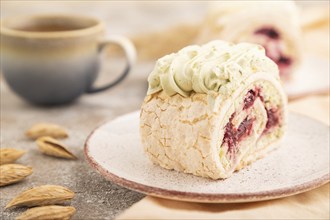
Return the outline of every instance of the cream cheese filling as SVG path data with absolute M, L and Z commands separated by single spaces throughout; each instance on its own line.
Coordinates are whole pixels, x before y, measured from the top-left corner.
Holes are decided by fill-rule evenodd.
M 265 49 L 259 45 L 247 43 L 233 44 L 218 40 L 212 41 L 202 46 L 194 45 L 183 48 L 179 52 L 168 55 L 158 60 L 153 70 L 148 78 L 149 86 L 147 95 L 151 95 L 162 90 L 168 95 L 171 96 L 179 94 L 187 98 L 192 92 L 208 94 L 213 92 L 230 95 L 239 84 L 247 77 L 258 72 L 265 72 L 271 75 L 279 81 L 278 68 L 274 62 L 265 56 Z

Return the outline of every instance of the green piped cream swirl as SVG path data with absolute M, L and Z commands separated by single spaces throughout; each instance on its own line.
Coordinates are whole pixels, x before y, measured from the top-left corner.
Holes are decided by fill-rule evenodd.
M 279 81 L 278 67 L 273 61 L 266 56 L 264 48 L 255 44 L 246 43 L 234 44 L 218 40 L 213 41 L 201 46 L 195 45 L 185 47 L 178 52 L 167 55 L 159 59 L 148 78 L 149 86 L 147 95 L 151 95 L 162 90 L 169 96 L 179 94 L 185 97 L 189 96 L 191 92 L 210 94 L 211 93 L 218 93 L 229 94 L 243 82 L 245 78 L 254 73 L 263 72 L 267 74 L 271 74 Z

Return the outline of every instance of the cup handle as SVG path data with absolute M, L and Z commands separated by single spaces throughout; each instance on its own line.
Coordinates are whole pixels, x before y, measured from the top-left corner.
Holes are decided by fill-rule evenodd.
M 105 39 L 100 42 L 99 43 L 98 48 L 98 52 L 101 53 L 105 49 L 111 44 L 116 44 L 120 46 L 123 50 L 125 54 L 127 62 L 124 70 L 120 76 L 115 80 L 106 85 L 97 88 L 92 86 L 91 87 L 87 89 L 86 93 L 95 93 L 103 91 L 108 89 L 116 85 L 122 81 L 127 76 L 135 62 L 136 58 L 136 52 L 135 48 L 133 44 L 130 40 L 125 37 L 121 36 L 114 35 L 112 36 L 107 36 L 106 39 Z

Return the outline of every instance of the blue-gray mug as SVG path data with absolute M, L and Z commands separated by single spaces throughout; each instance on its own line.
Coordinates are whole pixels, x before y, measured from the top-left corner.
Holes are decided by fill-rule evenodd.
M 52 105 L 68 103 L 74 100 L 84 93 L 93 93 L 102 91 L 113 87 L 123 80 L 129 72 L 135 60 L 136 53 L 133 44 L 127 38 L 120 36 L 110 36 L 104 37 L 105 25 L 100 20 L 85 16 L 63 15 L 36 15 L 32 16 L 24 16 L 5 19 L 1 21 L 1 66 L 2 72 L 8 84 L 15 93 L 32 103 L 44 105 Z M 115 44 L 120 46 L 123 50 L 126 56 L 127 64 L 122 74 L 116 80 L 102 87 L 94 87 L 93 84 L 98 74 L 100 67 L 100 54 L 109 44 Z

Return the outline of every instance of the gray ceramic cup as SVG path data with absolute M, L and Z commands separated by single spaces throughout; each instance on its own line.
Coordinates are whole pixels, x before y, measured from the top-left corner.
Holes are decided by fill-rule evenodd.
M 135 49 L 132 43 L 127 39 L 121 36 L 112 36 L 104 37 L 105 27 L 103 23 L 97 19 L 84 16 L 60 15 L 39 15 L 35 16 L 25 16 L 5 19 L 1 21 L 1 67 L 3 75 L 11 89 L 21 97 L 35 104 L 48 105 L 64 104 L 74 100 L 84 93 L 93 93 L 102 91 L 110 88 L 122 81 L 128 74 L 135 60 Z M 96 88 L 92 87 L 100 68 L 100 52 L 110 44 L 116 44 L 120 46 L 125 53 L 127 61 L 127 66 L 121 75 L 114 81 L 104 86 Z

